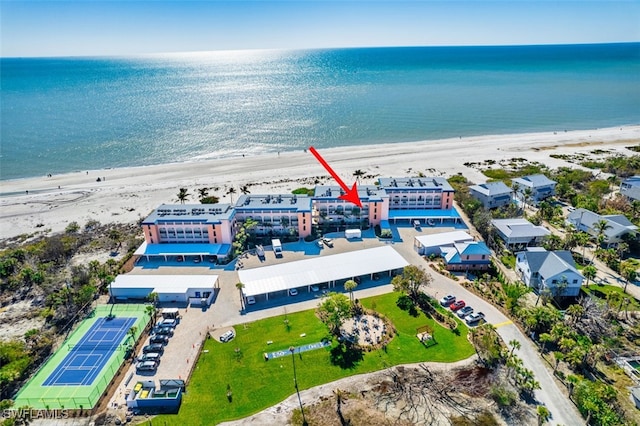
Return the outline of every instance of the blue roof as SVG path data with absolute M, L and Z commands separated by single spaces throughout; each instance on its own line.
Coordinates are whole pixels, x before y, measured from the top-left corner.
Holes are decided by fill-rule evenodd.
M 389 210 L 389 219 L 407 219 L 428 218 L 439 219 L 441 218 L 448 219 L 452 218 L 457 219 L 461 218 L 456 209 L 452 208 L 453 209 L 418 209 L 396 210 Z
M 165 243 L 161 244 L 147 244 L 142 253 L 136 251 L 136 254 L 141 255 L 149 255 L 153 256 L 168 255 L 219 255 L 226 256 L 229 252 L 231 248 L 231 244 L 223 244 L 191 243 L 187 244 L 177 243 Z
M 388 220 L 381 220 L 380 225 L 381 229 L 390 229 L 390 224 Z

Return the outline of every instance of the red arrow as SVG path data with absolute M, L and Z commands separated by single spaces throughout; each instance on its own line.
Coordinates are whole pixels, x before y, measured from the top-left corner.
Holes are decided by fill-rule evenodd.
M 350 190 L 347 186 L 337 174 L 321 156 L 314 147 L 310 147 L 309 150 L 337 182 L 340 186 L 345 192 L 345 194 L 338 197 L 339 199 L 343 199 L 356 205 L 362 209 L 362 204 L 360 198 L 358 194 L 357 186 L 357 182 L 355 182 Z

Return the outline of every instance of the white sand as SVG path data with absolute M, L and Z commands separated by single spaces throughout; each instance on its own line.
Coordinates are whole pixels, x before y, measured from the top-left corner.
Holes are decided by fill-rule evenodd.
M 8 238 L 41 230 L 61 231 L 73 220 L 83 226 L 90 218 L 104 223 L 115 222 L 131 222 L 143 217 L 162 203 L 175 203 L 179 187 L 186 187 L 192 195 L 192 202 L 197 203 L 197 189 L 204 187 L 220 187 L 218 191 L 210 191 L 224 202 L 230 200 L 225 188 L 235 187 L 237 200 L 240 186 L 251 183 L 251 194 L 287 192 L 301 186 L 313 187 L 316 176 L 323 183 L 335 183 L 310 153 L 298 151 L 242 158 L 214 159 L 154 166 L 101 170 L 35 178 L 2 181 L 0 193 L 13 195 L 0 196 L 0 238 Z M 579 131 L 471 137 L 418 142 L 325 149 L 319 151 L 349 186 L 354 180 L 353 173 L 357 168 L 377 177 L 363 180 L 364 184 L 373 184 L 378 177 L 403 176 L 414 176 L 421 172 L 427 176 L 449 176 L 461 172 L 470 180 L 480 184 L 487 179 L 476 169 L 464 166 L 464 162 L 480 162 L 491 159 L 498 161 L 518 157 L 546 164 L 552 168 L 570 164 L 563 161 L 550 158 L 550 154 L 572 154 L 600 149 L 632 155 L 624 146 L 640 144 L 640 126 L 621 127 Z M 106 178 L 105 182 L 96 182 L 97 177 Z

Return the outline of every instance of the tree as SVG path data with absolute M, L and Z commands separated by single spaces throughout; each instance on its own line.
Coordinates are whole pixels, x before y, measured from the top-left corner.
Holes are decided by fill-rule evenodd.
M 145 308 L 145 313 L 151 318 L 152 322 L 152 326 L 155 326 L 156 324 L 156 318 L 157 310 L 155 306 L 151 305 L 147 305 Z
M 347 280 L 344 285 L 345 290 L 349 292 L 350 298 L 351 303 L 353 303 L 353 292 L 357 287 L 358 285 L 356 281 L 352 280 Z
M 231 204 L 233 204 L 233 196 L 236 192 L 235 188 L 233 187 L 229 187 L 227 191 L 227 194 L 230 195 Z
M 138 330 L 137 326 L 134 326 L 130 327 L 127 333 L 133 342 L 134 344 L 136 340 L 136 335 Z
M 358 169 L 354 171 L 353 176 L 355 176 L 358 183 L 360 183 L 360 177 L 364 176 L 365 174 L 365 172 L 359 169 Z
M 626 280 L 623 290 L 625 294 L 627 287 L 630 282 L 635 280 L 637 275 L 636 266 L 631 260 L 627 260 L 620 263 L 620 268 L 619 266 L 621 276 Z
M 554 234 L 550 234 L 544 238 L 543 245 L 544 248 L 549 251 L 554 251 L 562 249 L 563 245 L 564 245 L 563 240 L 559 236 Z
M 340 420 L 341 426 L 345 426 L 350 425 L 350 421 L 346 420 L 343 415 L 342 410 L 342 405 L 347 396 L 346 392 L 342 390 L 337 388 L 333 392 L 336 398 L 336 412 Z
M 391 283 L 396 291 L 402 292 L 406 294 L 417 304 L 421 287 L 430 285 L 433 279 L 424 269 L 414 265 L 404 267 L 402 275 L 395 276 L 392 280 Z
M 548 333 L 543 333 L 539 335 L 539 341 L 542 343 L 541 352 L 542 353 L 544 354 L 546 350 L 546 344 L 555 341 L 555 339 Z
M 583 306 L 579 304 L 572 304 L 567 308 L 565 312 L 571 319 L 571 323 L 574 325 L 581 319 L 585 312 L 585 310 Z
M 612 228 L 612 226 L 609 222 L 609 221 L 605 219 L 600 220 L 594 224 L 594 228 L 597 232 L 596 238 L 598 242 L 599 246 L 600 245 L 604 242 L 605 236 L 606 231 Z
M 581 231 L 576 233 L 574 237 L 578 245 L 582 247 L 582 259 L 583 257 L 582 264 L 587 263 L 585 256 L 585 251 L 590 241 L 590 235 L 585 232 Z
M 513 357 L 513 354 L 516 349 L 518 349 L 518 351 L 521 347 L 521 343 L 517 340 L 514 339 L 508 342 L 511 347 L 511 349 L 509 354 L 509 358 Z
M 523 195 L 524 209 L 525 211 L 526 209 L 530 200 L 531 202 L 533 192 L 532 188 L 529 187 L 525 188 Z
M 179 188 L 179 193 L 177 194 L 177 198 L 180 203 L 183 204 L 184 204 L 186 200 L 190 197 L 190 195 L 187 188 Z
M 241 304 L 241 308 L 243 309 L 245 308 L 244 304 L 243 289 L 245 286 L 242 282 L 239 282 L 235 285 L 239 292 L 239 295 Z
M 157 307 L 157 302 L 158 304 L 159 297 L 158 293 L 154 292 L 152 292 L 148 294 L 146 298 L 148 302 L 149 302 L 155 307 Z
M 321 320 L 329 328 L 330 332 L 336 336 L 340 336 L 340 328 L 345 319 L 347 319 L 351 314 L 351 305 L 349 300 L 345 295 L 340 293 L 330 292 L 323 299 L 317 309 L 317 313 Z
M 597 270 L 595 266 L 591 265 L 588 265 L 584 267 L 582 271 L 582 275 L 587 279 L 587 281 L 585 285 L 588 286 L 590 281 L 591 280 L 595 278 L 597 274 Z
M 209 195 L 209 189 L 208 187 L 198 188 L 199 201 L 202 203 L 202 200 L 208 197 Z
M 243 194 L 248 194 L 252 191 L 249 190 L 249 185 L 244 184 L 246 185 L 241 186 L 240 191 Z
M 219 201 L 219 197 L 218 197 L 214 195 L 210 195 L 206 197 L 200 199 L 201 204 L 217 204 Z
M 549 409 L 542 405 L 538 405 L 537 408 L 538 421 L 538 425 L 541 426 L 549 420 L 551 415 Z

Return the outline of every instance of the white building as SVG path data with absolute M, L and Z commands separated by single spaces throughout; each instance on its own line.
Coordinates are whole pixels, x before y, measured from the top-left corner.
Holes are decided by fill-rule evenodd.
M 452 231 L 450 232 L 445 232 L 436 234 L 422 235 L 414 237 L 414 249 L 421 255 L 441 254 L 441 247 L 453 247 L 455 243 L 470 242 L 474 242 L 473 237 L 465 231 Z
M 204 301 L 207 305 L 211 303 L 215 292 L 219 287 L 217 275 L 143 275 L 127 274 L 117 276 L 115 280 L 109 287 L 110 296 L 116 300 L 144 300 L 152 293 L 156 293 L 158 297 L 158 302 L 163 303 L 200 304 Z

